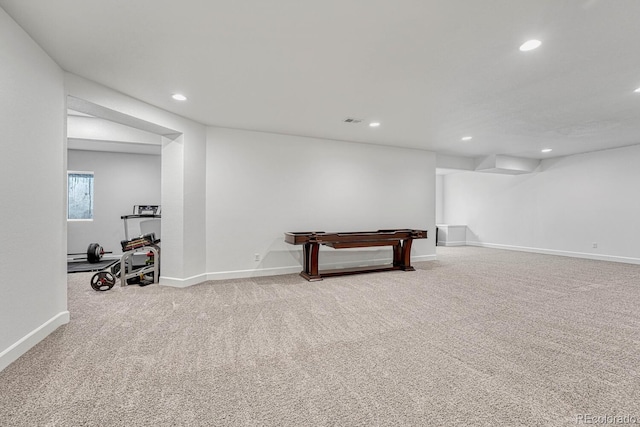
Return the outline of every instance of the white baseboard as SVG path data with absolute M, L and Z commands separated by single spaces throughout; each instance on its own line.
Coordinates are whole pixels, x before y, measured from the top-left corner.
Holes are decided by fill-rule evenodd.
M 539 248 L 523 247 L 519 246 L 498 244 L 478 242 L 472 242 L 468 241 L 466 245 L 473 246 L 518 251 L 563 256 L 588 259 L 607 261 L 634 264 L 640 264 L 640 258 L 625 257 L 602 254 L 586 253 Z
M 211 272 L 184 279 L 160 276 L 160 285 L 170 286 L 183 288 L 211 280 L 211 281 L 260 277 L 283 275 L 300 273 L 303 270 L 301 265 L 290 266 L 252 269 Z M 351 261 L 338 264 L 321 264 L 319 269 L 325 269 L 344 268 L 362 266 L 363 261 Z M 436 259 L 436 255 L 425 255 L 421 256 L 412 257 L 412 262 L 432 261 Z M 374 265 L 389 262 L 389 259 L 375 259 L 366 261 L 366 265 Z
M 35 329 L 5 350 L 0 353 L 0 372 L 8 366 L 34 346 L 45 338 L 59 327 L 69 322 L 71 316 L 67 310 L 59 313 L 37 328 Z
M 207 273 L 201 274 L 182 279 L 178 278 L 168 277 L 164 276 L 160 276 L 159 283 L 160 285 L 174 287 L 183 288 L 195 285 L 204 282 L 208 280 Z
M 244 270 L 213 272 L 208 273 L 207 276 L 208 280 L 215 280 L 236 279 L 243 278 L 262 277 L 298 273 L 302 270 L 302 266 L 296 266 L 279 267 L 271 268 L 267 268 Z
M 208 273 L 208 280 L 219 280 L 271 276 L 300 273 L 302 270 L 302 265 L 293 266 L 247 270 L 228 271 Z M 324 264 L 319 265 L 319 270 L 356 267 L 389 263 L 390 259 L 374 259 L 366 261 L 364 265 L 362 261 L 349 261 L 340 263 Z M 436 255 L 424 255 L 411 258 L 413 262 L 431 261 L 436 260 Z
M 444 242 L 438 242 L 438 246 L 448 246 L 446 247 L 453 246 L 466 246 L 468 242 L 464 241 L 446 241 Z

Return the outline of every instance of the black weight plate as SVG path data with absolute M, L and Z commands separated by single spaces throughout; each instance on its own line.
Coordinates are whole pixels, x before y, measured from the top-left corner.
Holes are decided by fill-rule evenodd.
M 113 274 L 107 271 L 102 271 L 97 273 L 92 277 L 91 282 L 91 286 L 94 290 L 99 291 L 106 291 L 111 289 L 115 284 L 116 280 Z
M 101 253 L 101 246 L 97 243 L 92 243 L 88 246 L 87 253 L 87 261 L 90 263 L 96 263 L 100 261 L 101 256 L 100 251 Z

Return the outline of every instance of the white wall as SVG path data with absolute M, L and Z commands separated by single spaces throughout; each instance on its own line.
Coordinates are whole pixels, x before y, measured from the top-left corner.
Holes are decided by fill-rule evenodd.
M 158 205 L 161 201 L 161 156 L 152 155 L 75 150 L 68 150 L 68 169 L 72 171 L 94 171 L 94 221 L 68 221 L 67 253 L 81 253 L 86 252 L 88 245 L 93 242 L 100 243 L 106 251 L 112 251 L 116 254 L 122 254 L 120 241 L 125 239 L 122 215 L 131 214 L 133 205 Z M 139 220 L 128 220 L 130 238 L 139 235 Z
M 443 192 L 444 180 L 444 175 L 436 175 L 435 188 L 435 203 L 436 211 L 435 218 L 436 224 L 442 224 L 444 219 L 444 196 Z
M 316 229 L 335 230 L 368 230 L 384 228 L 428 228 L 431 239 L 414 243 L 415 259 L 434 258 L 434 184 L 435 155 L 428 152 L 260 133 L 215 129 L 188 120 L 61 70 L 1 8 L 0 13 L 0 109 L 2 140 L 0 163 L 0 179 L 3 202 L 0 206 L 0 356 L 1 370 L 68 319 L 66 287 L 66 174 L 67 166 L 65 132 L 66 94 L 176 131 L 179 137 L 162 139 L 161 203 L 163 207 L 163 251 L 161 283 L 183 286 L 206 280 L 208 271 L 213 278 L 262 270 L 268 272 L 300 270 L 300 248 L 286 245 L 282 240 L 284 231 Z M 355 251 L 354 260 L 380 256 Z M 252 254 L 260 253 L 264 259 L 256 265 Z M 37 251 L 37 262 L 25 255 Z
M 444 215 L 446 223 L 465 224 L 469 227 L 468 241 L 475 244 L 627 262 L 640 263 L 640 199 L 637 195 L 640 178 L 640 145 L 546 160 L 535 173 L 517 176 L 468 172 L 446 175 L 444 179 Z
M 121 115 L 126 115 L 173 130 L 181 136 L 172 139 L 163 137 L 161 177 L 162 231 L 162 273 L 160 279 L 161 284 L 177 286 L 186 286 L 206 280 L 205 203 L 205 168 L 206 130 L 205 126 L 155 107 L 103 86 L 69 73 L 65 73 L 65 86 L 69 95 L 112 110 Z
M 207 140 L 207 268 L 211 279 L 252 275 L 300 272 L 301 247 L 284 243 L 284 231 L 363 231 L 394 228 L 418 228 L 430 230 L 429 239 L 415 241 L 412 253 L 415 259 L 432 259 L 435 255 L 435 155 L 430 152 L 257 132 L 209 128 Z M 391 259 L 391 249 L 348 251 L 327 249 L 321 253 L 320 262 L 326 264 L 377 259 L 383 256 Z M 256 253 L 260 254 L 261 262 L 253 261 Z
M 114 152 L 161 155 L 162 145 L 162 140 L 160 135 L 128 126 L 95 117 L 88 117 L 70 114 L 67 118 L 67 143 L 68 149 Z
M 4 11 L 0 8 L 0 145 L 0 234 L 2 242 L 0 248 L 0 371 L 55 329 L 69 320 L 67 309 L 65 250 L 66 244 L 65 203 L 65 118 L 66 112 L 62 71 L 26 34 Z

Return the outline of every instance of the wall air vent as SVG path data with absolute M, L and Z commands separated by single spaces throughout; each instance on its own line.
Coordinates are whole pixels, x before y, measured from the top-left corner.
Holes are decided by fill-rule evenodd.
M 348 123 L 357 124 L 362 122 L 362 119 L 351 118 L 349 117 L 343 120 L 343 122 Z

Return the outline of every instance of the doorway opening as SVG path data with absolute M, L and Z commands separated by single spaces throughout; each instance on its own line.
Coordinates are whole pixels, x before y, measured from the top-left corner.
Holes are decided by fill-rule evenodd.
M 84 252 L 90 257 L 89 251 L 97 245 L 104 253 L 104 262 L 119 259 L 122 253 L 121 241 L 127 237 L 124 230 L 122 216 L 130 214 L 135 205 L 162 205 L 162 152 L 163 144 L 180 136 L 180 132 L 68 95 L 67 102 L 67 171 L 79 171 L 92 177 L 91 195 L 85 199 L 91 199 L 92 209 L 90 217 L 79 219 L 67 219 L 67 249 L 68 271 L 96 271 L 103 268 L 102 262 L 91 265 L 87 262 L 78 268 L 77 261 L 82 262 Z M 139 222 L 130 222 L 129 234 L 138 236 L 141 232 Z M 71 199 L 68 192 L 65 196 L 68 206 Z M 83 198 L 75 193 L 72 199 Z

